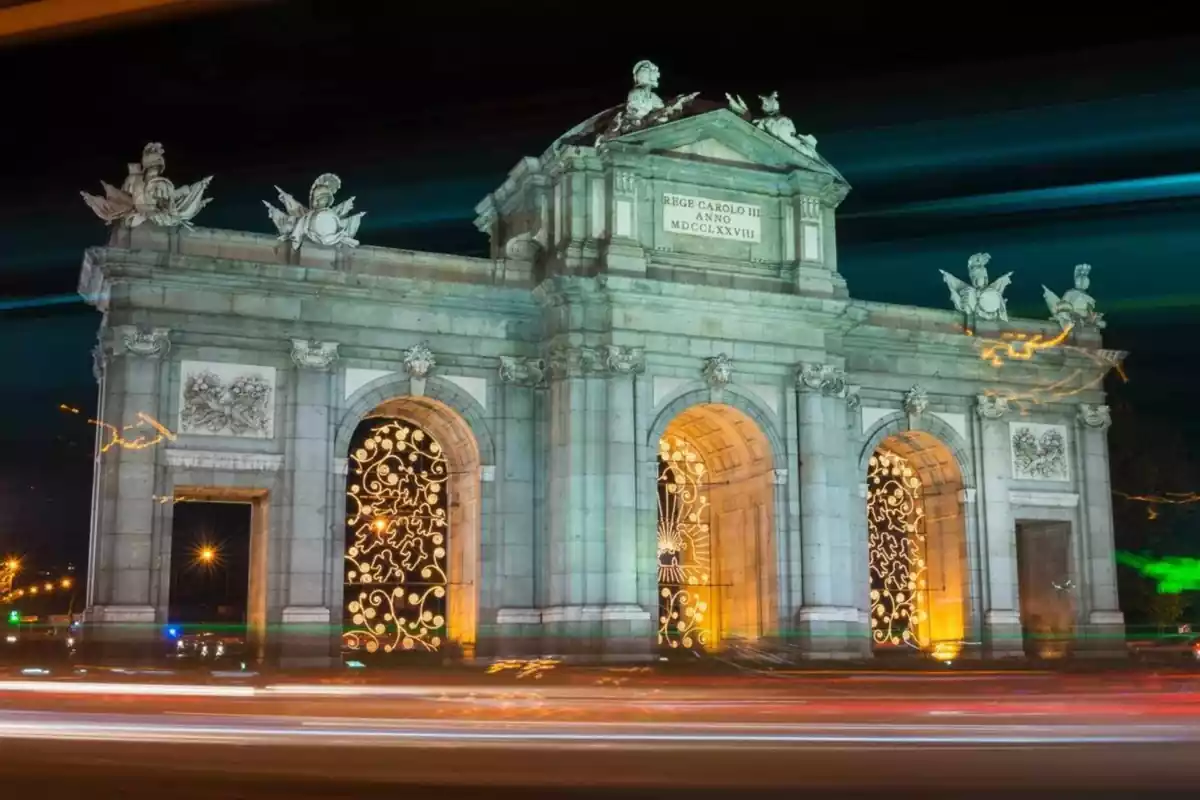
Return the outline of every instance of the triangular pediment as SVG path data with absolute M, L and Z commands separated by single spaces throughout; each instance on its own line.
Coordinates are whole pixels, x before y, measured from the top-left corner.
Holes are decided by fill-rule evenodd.
M 633 132 L 614 139 L 612 143 L 635 147 L 640 150 L 665 155 L 675 155 L 689 159 L 751 165 L 772 169 L 787 170 L 798 168 L 832 177 L 839 181 L 845 181 L 835 168 L 819 156 L 813 158 L 761 129 L 732 111 L 722 108 Z
M 670 152 L 684 154 L 711 160 L 752 163 L 751 159 L 727 144 L 715 138 L 708 138 L 687 143 L 671 149 Z

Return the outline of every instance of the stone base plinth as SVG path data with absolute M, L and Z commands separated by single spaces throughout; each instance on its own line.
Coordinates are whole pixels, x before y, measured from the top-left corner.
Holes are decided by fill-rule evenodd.
M 857 608 L 845 607 L 807 607 L 799 610 L 795 618 L 793 643 L 796 647 L 796 655 L 803 660 L 859 660 L 871 657 L 871 640 L 866 615 Z
M 988 659 L 1025 659 L 1024 637 L 1019 612 L 1004 610 L 994 610 L 986 612 L 981 632 L 983 647 L 983 658 Z
M 338 662 L 337 637 L 331 626 L 331 610 L 325 607 L 287 607 L 282 610 L 281 622 L 276 635 L 267 639 L 278 666 L 287 669 L 328 668 Z
M 85 611 L 80 650 L 84 661 L 99 664 L 154 664 L 162 661 L 169 652 L 169 644 L 164 630 L 158 624 L 156 609 L 152 606 L 112 605 L 108 606 L 93 606 Z
M 1075 655 L 1082 658 L 1113 659 L 1124 659 L 1130 656 L 1126 639 L 1126 633 L 1123 613 L 1119 611 L 1094 611 L 1089 614 L 1087 623 L 1077 629 L 1073 650 Z
M 541 613 L 543 630 L 543 653 L 574 660 L 619 661 L 649 661 L 655 657 L 655 630 L 651 613 L 635 605 L 614 605 L 610 606 L 567 606 L 544 609 Z

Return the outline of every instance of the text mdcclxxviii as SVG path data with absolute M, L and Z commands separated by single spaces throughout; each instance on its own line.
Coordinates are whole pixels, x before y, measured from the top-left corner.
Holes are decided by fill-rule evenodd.
M 421 428 L 398 419 L 380 424 L 376 422 L 358 435 L 351 447 L 347 483 L 347 545 L 345 553 L 345 616 L 342 639 L 345 650 L 389 654 L 396 651 L 438 651 L 446 640 L 448 501 L 447 493 L 448 463 L 441 445 Z

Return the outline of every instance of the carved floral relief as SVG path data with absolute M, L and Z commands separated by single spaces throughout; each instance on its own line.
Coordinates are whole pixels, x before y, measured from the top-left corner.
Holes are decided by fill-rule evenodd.
M 1020 480 L 1055 481 L 1069 481 L 1070 475 L 1067 441 L 1067 431 L 1066 426 L 1023 422 L 1010 423 L 1013 478 Z
M 181 366 L 181 388 L 178 432 L 182 434 L 212 436 L 230 436 L 252 438 L 269 438 L 273 436 L 274 397 L 276 381 L 275 368 L 262 366 L 184 361 Z

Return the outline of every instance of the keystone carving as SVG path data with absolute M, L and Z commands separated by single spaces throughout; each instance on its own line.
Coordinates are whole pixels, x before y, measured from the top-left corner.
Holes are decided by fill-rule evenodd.
M 906 393 L 904 397 L 903 404 L 905 412 L 911 417 L 919 417 L 926 411 L 929 405 L 929 399 L 926 390 L 918 384 L 914 384 Z
M 733 369 L 732 362 L 725 353 L 721 353 L 714 357 L 706 359 L 702 372 L 704 379 L 712 389 L 721 389 L 730 384 L 732 380 Z
M 429 347 L 427 342 L 421 342 L 407 349 L 403 357 L 403 365 L 411 378 L 421 379 L 426 378 L 431 371 L 436 365 L 436 360 Z

